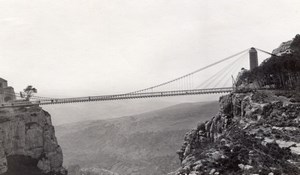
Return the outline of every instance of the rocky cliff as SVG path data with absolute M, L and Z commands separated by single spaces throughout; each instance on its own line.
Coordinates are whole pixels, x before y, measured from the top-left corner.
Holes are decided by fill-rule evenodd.
M 184 143 L 178 153 L 182 166 L 175 174 L 180 175 L 203 175 L 207 174 L 216 175 L 238 175 L 242 174 L 249 175 L 300 175 L 300 83 L 300 71 L 299 67 L 300 63 L 300 35 L 296 35 L 294 39 L 280 45 L 280 46 L 272 52 L 277 55 L 265 60 L 262 65 L 252 71 L 246 72 L 244 78 L 237 79 L 239 83 L 236 91 L 228 95 L 221 97 L 219 101 L 220 107 L 219 113 L 204 123 L 199 123 L 197 127 L 186 134 L 184 139 Z M 254 90 L 250 88 L 246 89 L 246 84 L 257 82 L 263 87 L 273 87 L 271 88 L 260 88 L 265 90 Z
M 270 175 L 283 174 L 300 175 L 300 101 L 296 101 L 295 98 L 299 98 L 300 94 L 290 93 L 285 93 L 278 91 L 255 91 L 257 92 L 239 93 L 234 93 L 220 98 L 220 112 L 210 120 L 206 122 L 198 124 L 197 128 L 192 130 L 186 134 L 182 147 L 178 152 L 183 167 L 177 173 L 178 175 L 219 174 L 265 174 Z
M 21 175 L 19 174 L 28 175 L 63 175 L 67 174 L 66 170 L 62 167 L 63 159 L 62 151 L 56 140 L 54 128 L 52 124 L 50 114 L 45 111 L 41 108 L 37 106 L 31 106 L 33 107 L 7 108 L 1 108 L 0 113 L 0 174 L 7 175 Z

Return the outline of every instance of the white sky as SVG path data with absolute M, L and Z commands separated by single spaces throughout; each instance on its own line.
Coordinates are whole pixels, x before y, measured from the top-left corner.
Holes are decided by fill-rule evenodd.
M 7 79 L 17 92 L 29 84 L 37 88 L 41 96 L 59 97 L 64 96 L 81 96 L 119 93 L 136 90 L 160 83 L 187 73 L 252 46 L 271 51 L 283 41 L 291 40 L 300 30 L 300 0 L 294 0 L 164 0 L 0 0 L 0 77 Z

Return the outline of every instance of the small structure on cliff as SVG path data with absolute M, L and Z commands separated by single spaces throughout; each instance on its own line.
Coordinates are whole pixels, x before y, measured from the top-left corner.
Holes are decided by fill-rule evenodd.
M 256 49 L 252 47 L 249 51 L 249 55 L 250 59 L 249 57 L 250 63 L 250 70 L 252 70 L 257 67 L 258 67 L 258 57 Z
M 11 101 L 16 100 L 15 91 L 14 93 L 14 88 L 10 86 L 8 86 L 8 84 L 7 80 L 6 80 L 2 78 L 0 78 L 0 104 L 2 103 L 6 103 Z

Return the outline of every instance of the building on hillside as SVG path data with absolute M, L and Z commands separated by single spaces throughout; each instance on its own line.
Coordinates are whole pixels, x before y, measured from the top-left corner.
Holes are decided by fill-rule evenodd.
M 7 80 L 0 78 L 0 104 L 2 103 L 6 103 L 11 101 L 16 100 L 15 91 L 14 93 L 14 88 L 9 86 L 8 85 Z

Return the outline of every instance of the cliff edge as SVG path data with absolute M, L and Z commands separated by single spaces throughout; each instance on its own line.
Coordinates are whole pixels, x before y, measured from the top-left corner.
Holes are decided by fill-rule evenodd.
M 28 175 L 65 175 L 67 174 L 66 170 L 62 167 L 63 161 L 63 156 L 61 148 L 58 144 L 55 135 L 54 127 L 52 124 L 50 114 L 42 109 L 41 107 L 36 106 L 26 107 L 0 108 L 0 174 L 7 175 L 21 175 L 19 174 Z
M 199 123 L 197 127 L 186 134 L 183 145 L 178 152 L 182 167 L 173 174 L 182 175 L 241 175 L 300 175 L 300 35 L 296 35 L 294 39 L 280 45 L 279 48 L 274 50 L 272 57 L 266 60 L 258 67 L 250 71 L 246 71 L 241 75 L 237 81 L 237 86 L 235 91 L 228 95 L 221 97 L 219 101 L 220 107 L 219 113 L 204 123 Z
M 204 123 L 200 123 L 197 127 L 186 134 L 182 148 L 178 152 L 182 164 L 182 168 L 177 173 L 178 175 L 219 174 L 265 174 L 269 175 L 280 174 L 289 174 L 293 175 L 300 174 L 300 104 L 283 95 L 280 91 L 275 91 L 271 92 L 265 91 L 255 91 L 257 92 L 239 93 L 234 93 L 220 98 L 220 112 L 210 120 Z

